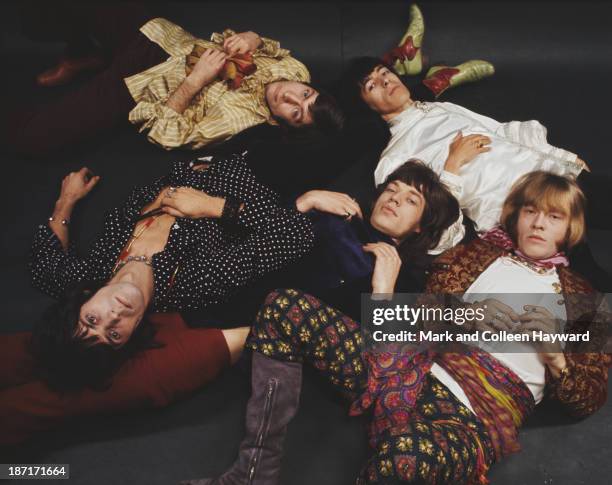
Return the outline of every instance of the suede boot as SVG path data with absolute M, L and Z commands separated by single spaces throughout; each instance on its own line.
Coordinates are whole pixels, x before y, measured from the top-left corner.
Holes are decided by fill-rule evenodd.
M 287 425 L 295 415 L 298 409 L 302 378 L 302 364 L 285 362 L 269 358 L 255 351 L 252 358 L 252 394 L 247 405 L 246 420 L 246 435 L 240 444 L 238 457 L 232 467 L 221 476 L 215 479 L 198 479 L 181 482 L 182 485 L 275 485 L 279 484 L 283 446 Z

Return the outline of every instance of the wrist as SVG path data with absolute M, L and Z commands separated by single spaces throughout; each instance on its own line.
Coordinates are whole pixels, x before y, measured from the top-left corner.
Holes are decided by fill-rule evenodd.
M 76 204 L 77 200 L 59 197 L 61 198 L 56 201 L 52 215 L 55 218 L 60 218 L 67 219 L 71 214 Z
M 453 174 L 458 175 L 459 170 L 461 166 L 461 162 L 453 158 L 449 157 L 446 161 L 444 166 L 444 170 Z
M 552 354 L 546 359 L 546 364 L 549 368 L 554 377 L 557 378 L 561 375 L 562 371 L 567 367 L 567 361 L 563 353 L 558 353 Z
M 301 213 L 307 212 L 312 209 L 311 192 L 307 192 L 298 197 L 295 203 L 296 209 Z
M 386 282 L 384 283 L 374 283 L 372 286 L 372 293 L 377 294 L 393 294 L 394 292 L 395 286 L 394 282 Z
M 211 197 L 210 206 L 213 218 L 221 218 L 223 213 L 224 208 L 226 201 L 226 199 L 218 197 Z
M 185 94 L 191 97 L 195 96 L 208 82 L 205 77 L 197 74 L 195 70 L 194 70 L 186 77 L 182 84 Z

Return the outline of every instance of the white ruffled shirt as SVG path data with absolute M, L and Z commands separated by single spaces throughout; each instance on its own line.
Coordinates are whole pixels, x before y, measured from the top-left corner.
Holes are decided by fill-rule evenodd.
M 418 159 L 438 173 L 456 197 L 465 215 L 474 221 L 477 231 L 487 231 L 499 223 L 503 203 L 515 181 L 524 174 L 536 170 L 545 170 L 561 175 L 576 177 L 582 171 L 582 165 L 576 162 L 576 154 L 547 144 L 547 129 L 536 120 L 501 123 L 452 103 L 444 102 L 423 103 L 416 102 L 389 122 L 391 138 L 381 157 L 374 174 L 376 185 L 380 184 L 396 169 L 410 159 Z M 476 158 L 462 167 L 458 175 L 444 171 L 444 165 L 449 153 L 450 144 L 459 130 L 465 135 L 480 134 L 488 136 L 491 140 L 491 151 L 479 154 Z M 456 245 L 464 236 L 463 218 L 461 214 L 456 223 L 446 231 L 437 247 L 429 252 L 437 254 Z

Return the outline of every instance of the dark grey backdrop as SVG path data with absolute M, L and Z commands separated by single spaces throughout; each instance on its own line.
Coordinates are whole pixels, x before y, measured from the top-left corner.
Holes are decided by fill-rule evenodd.
M 538 118 L 549 130 L 550 143 L 575 151 L 598 172 L 612 174 L 609 152 L 612 69 L 612 6 L 605 3 L 547 3 L 438 2 L 421 4 L 428 25 L 424 47 L 431 60 L 455 63 L 472 58 L 484 58 L 494 63 L 498 71 L 492 79 L 451 92 L 446 99 L 501 120 Z M 22 462 L 71 463 L 73 484 L 168 484 L 186 478 L 220 473 L 232 461 L 243 430 L 243 410 L 249 394 L 248 378 L 235 369 L 188 400 L 161 411 L 88 419 L 86 423 L 45 435 L 9 457 Z M 133 131 L 120 131 L 106 141 L 43 163 L 19 159 L 3 152 L 3 229 L 0 244 L 1 285 L 0 295 L 4 316 L 0 333 L 29 328 L 49 300 L 30 287 L 26 256 L 34 226 L 49 216 L 62 176 L 86 163 L 103 178 L 98 188 L 83 202 L 79 217 L 89 221 L 80 231 L 82 243 L 91 239 L 102 221 L 104 211 L 122 200 L 132 186 L 163 174 L 170 161 L 187 156 L 183 153 L 167 153 L 151 145 Z M 396 43 L 408 23 L 408 2 L 364 2 L 209 2 L 154 4 L 153 8 L 202 36 L 230 25 L 236 30 L 254 30 L 279 40 L 310 67 L 315 78 L 326 83 L 337 77 L 348 57 L 381 53 Z M 609 445 L 612 434 L 612 406 L 608 405 L 599 413 L 580 424 L 571 424 L 552 407 L 540 407 L 522 434 L 523 452 L 494 467 L 490 475 L 493 483 L 514 484 L 608 484 L 612 470 Z M 350 485 L 367 452 L 362 423 L 347 417 L 344 408 L 313 375 L 307 374 L 300 413 L 290 428 L 283 470 L 284 485 Z M 61 50 L 61 44 L 38 44 L 22 38 L 18 30 L 15 3 L 2 5 L 2 91 L 15 99 L 36 100 L 58 95 L 66 89 L 34 90 L 33 75 L 52 63 Z M 597 259 L 610 271 L 612 233 L 594 232 L 588 235 Z M 343 179 L 352 184 L 368 184 L 369 167 L 354 167 Z M 297 170 L 288 163 L 287 171 Z

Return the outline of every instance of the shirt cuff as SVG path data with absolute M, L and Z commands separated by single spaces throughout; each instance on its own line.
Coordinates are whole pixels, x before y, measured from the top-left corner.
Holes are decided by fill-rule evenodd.
M 276 58 L 282 58 L 290 56 L 290 51 L 286 49 L 281 48 L 280 42 L 275 40 L 264 37 L 260 37 L 262 41 L 262 43 L 258 49 L 253 54 L 258 54 Z
M 445 184 L 455 198 L 459 200 L 462 195 L 463 188 L 463 184 L 462 177 L 456 174 L 443 170 L 440 176 L 440 180 Z

